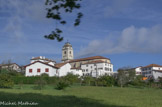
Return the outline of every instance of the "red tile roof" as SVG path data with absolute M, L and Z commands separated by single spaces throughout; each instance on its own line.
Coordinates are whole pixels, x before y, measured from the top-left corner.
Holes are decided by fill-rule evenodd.
M 55 67 L 59 68 L 65 65 L 66 64 L 68 63 L 57 63 L 56 65 L 55 63 Z
M 99 56 L 94 56 L 92 57 L 83 58 L 71 60 L 70 59 L 69 63 L 75 62 L 84 61 L 96 59 L 106 59 L 111 60 L 105 57 Z
M 32 63 L 25 66 L 23 67 L 25 67 L 29 66 L 38 62 L 46 65 L 54 68 L 58 68 L 56 67 L 51 65 L 40 61 L 36 61 Z
M 79 67 L 73 67 L 70 69 L 76 69 L 81 70 L 81 68 Z
M 153 67 L 162 67 L 161 65 L 155 64 L 151 64 L 146 66 L 142 67 L 144 68 Z
M 14 64 L 18 66 L 19 67 L 20 67 L 18 64 L 14 63 L 10 63 L 8 64 L 0 64 L 0 66 L 7 66 L 14 65 Z
M 93 61 L 85 63 L 82 65 L 86 64 L 90 64 L 101 63 L 107 63 L 107 62 L 100 60 L 96 60 L 98 61 Z

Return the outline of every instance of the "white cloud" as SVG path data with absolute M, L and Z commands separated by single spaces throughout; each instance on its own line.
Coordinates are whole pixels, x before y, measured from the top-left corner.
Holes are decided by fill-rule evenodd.
M 98 54 L 98 55 L 102 54 L 106 54 L 123 53 L 127 52 L 144 53 L 162 53 L 162 29 L 162 25 L 155 25 L 154 27 L 148 28 L 143 27 L 141 28 L 137 28 L 133 26 L 126 28 L 120 32 L 116 33 L 113 33 L 109 35 L 105 38 L 98 40 L 94 40 L 90 42 L 88 46 L 82 49 L 77 56 L 81 56 Z
M 1 7 L 0 13 L 6 14 L 9 15 L 5 17 L 7 22 L 5 26 L 4 25 L 3 29 L 4 27 L 3 32 L 7 33 L 8 37 L 10 37 L 12 41 L 17 41 L 22 39 L 25 34 L 24 33 L 24 26 L 30 22 L 32 21 L 35 22 L 39 21 L 41 23 L 47 21 L 46 17 L 45 19 L 46 13 L 44 2 L 44 0 L 32 0 L 34 1 L 29 0 L 23 1 L 25 0 L 1 0 L 0 3 L 0 9 Z

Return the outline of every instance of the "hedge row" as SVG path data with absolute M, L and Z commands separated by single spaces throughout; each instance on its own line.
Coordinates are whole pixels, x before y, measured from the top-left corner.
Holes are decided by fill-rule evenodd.
M 35 76 L 31 77 L 26 77 L 22 76 L 18 77 L 13 76 L 12 79 L 13 80 L 15 84 L 34 84 L 39 80 L 41 79 L 39 78 L 43 78 L 43 80 L 45 80 L 47 84 L 56 84 L 58 82 L 59 78 L 57 77 L 43 77 L 37 76 L 33 77 Z

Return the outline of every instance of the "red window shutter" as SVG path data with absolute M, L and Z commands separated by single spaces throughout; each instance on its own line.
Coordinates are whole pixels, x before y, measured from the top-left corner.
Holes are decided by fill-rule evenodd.
M 49 69 L 47 68 L 46 67 L 45 72 L 49 72 Z
M 29 73 L 32 73 L 32 69 L 29 69 Z
M 42 70 L 38 69 L 37 68 L 37 72 L 40 72 Z

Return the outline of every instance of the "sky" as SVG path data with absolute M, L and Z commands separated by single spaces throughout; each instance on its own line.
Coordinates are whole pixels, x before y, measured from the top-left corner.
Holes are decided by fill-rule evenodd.
M 57 26 L 63 30 L 64 41 L 58 42 L 55 40 L 48 40 L 44 38 L 44 35 L 50 34 L 52 30 L 56 28 L 56 21 L 46 18 L 46 9 L 45 0 L 0 0 L 0 63 L 4 61 L 10 60 L 21 65 L 25 65 L 29 64 L 32 57 L 43 56 L 60 62 L 61 60 L 62 46 L 68 41 L 73 45 L 74 55 L 75 59 L 80 58 L 93 56 L 98 55 L 106 57 L 111 59 L 111 62 L 114 66 L 114 71 L 122 67 L 132 67 L 145 66 L 153 63 L 157 64 L 162 65 L 162 0 L 82 0 L 80 10 L 75 11 L 71 14 L 63 14 L 64 17 L 67 21 L 67 25 L 57 25 Z M 76 16 L 76 13 L 81 11 L 84 15 L 80 25 L 76 27 L 73 26 L 73 22 Z

